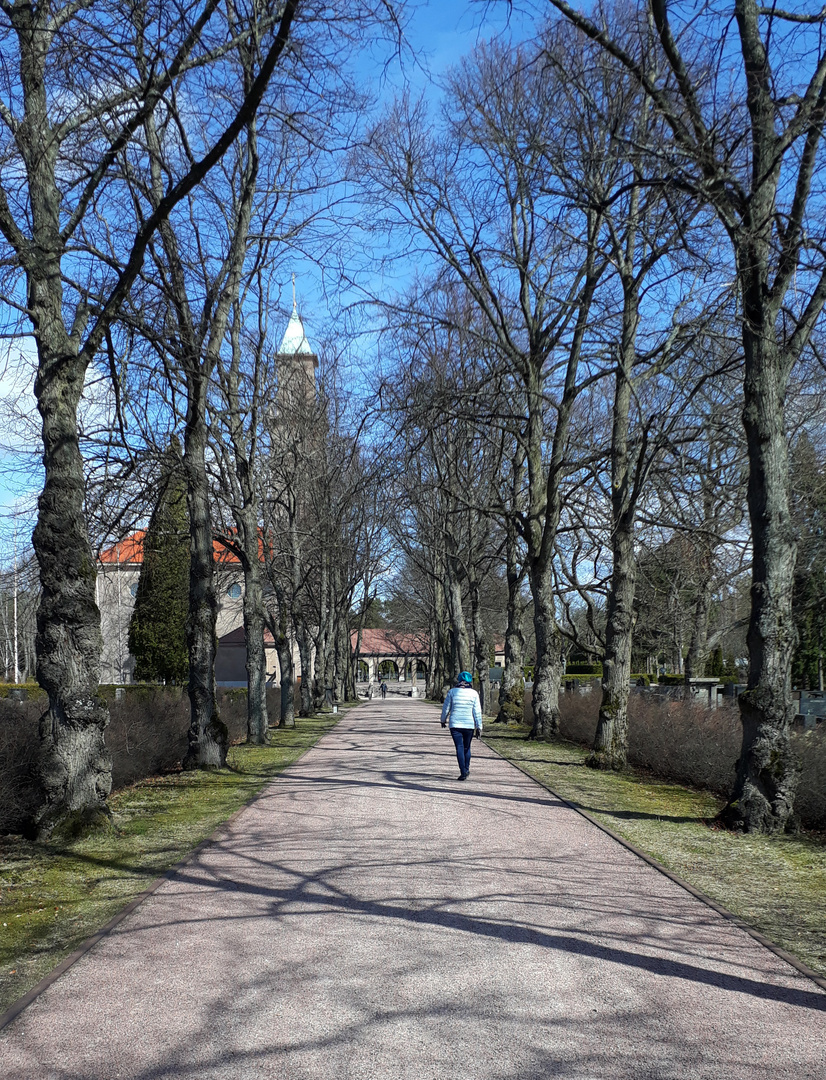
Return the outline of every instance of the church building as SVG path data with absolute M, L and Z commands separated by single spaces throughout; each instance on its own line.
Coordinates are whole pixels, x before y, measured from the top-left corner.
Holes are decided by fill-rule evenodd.
M 137 530 L 101 552 L 97 563 L 96 600 L 100 611 L 103 642 L 101 677 L 103 683 L 126 684 L 133 680 L 134 660 L 128 649 L 128 634 L 143 558 L 144 530 Z M 243 620 L 244 577 L 238 557 L 217 539 L 213 543 L 215 585 L 218 601 L 217 628 L 216 680 L 220 686 L 246 686 L 246 656 Z M 292 313 L 273 363 L 278 373 L 278 409 L 294 410 L 304 402 L 315 400 L 318 359 L 307 339 L 294 297 Z M 277 656 L 272 637 L 267 630 L 264 635 L 268 678 L 275 683 L 279 681 Z M 293 660 L 296 677 L 301 675 L 300 658 L 294 645 Z

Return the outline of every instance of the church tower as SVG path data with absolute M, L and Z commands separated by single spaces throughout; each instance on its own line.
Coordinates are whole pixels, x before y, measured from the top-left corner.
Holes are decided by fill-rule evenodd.
M 316 370 L 318 366 L 318 358 L 308 342 L 297 308 L 295 293 L 295 278 L 293 274 L 293 310 L 275 358 L 279 380 L 279 396 L 284 395 L 288 400 L 296 405 L 300 403 L 311 404 L 315 402 L 316 394 Z

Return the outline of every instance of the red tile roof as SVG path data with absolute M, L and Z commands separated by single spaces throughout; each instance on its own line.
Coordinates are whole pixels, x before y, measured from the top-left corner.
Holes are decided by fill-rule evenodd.
M 425 631 L 406 633 L 383 629 L 366 629 L 362 631 L 359 656 L 427 656 L 429 651 L 429 634 Z M 358 635 L 356 631 L 351 631 L 351 646 L 355 648 Z
M 99 557 L 99 561 L 104 564 L 141 564 L 143 555 L 143 544 L 146 530 L 137 530 L 114 545 L 102 551 Z M 214 561 L 223 564 L 239 565 L 240 561 L 236 555 L 226 547 L 221 539 L 213 539 L 213 555 Z M 258 548 L 262 550 L 261 541 Z

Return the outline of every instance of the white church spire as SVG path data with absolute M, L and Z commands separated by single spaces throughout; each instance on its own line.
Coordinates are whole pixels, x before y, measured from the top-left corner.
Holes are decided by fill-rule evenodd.
M 293 298 L 293 310 L 279 348 L 279 354 L 296 355 L 294 354 L 315 355 L 307 339 L 297 308 L 295 281 L 294 272 L 292 276 Z

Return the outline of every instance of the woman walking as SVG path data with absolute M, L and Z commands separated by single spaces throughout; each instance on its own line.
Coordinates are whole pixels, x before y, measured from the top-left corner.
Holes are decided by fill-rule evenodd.
M 464 670 L 458 676 L 454 687 L 449 690 L 444 702 L 441 715 L 441 724 L 443 728 L 448 725 L 454 741 L 460 772 L 458 780 L 463 781 L 468 777 L 471 755 L 471 746 L 474 735 L 480 737 L 482 730 L 482 718 L 481 705 L 478 693 L 472 688 L 472 675 Z

